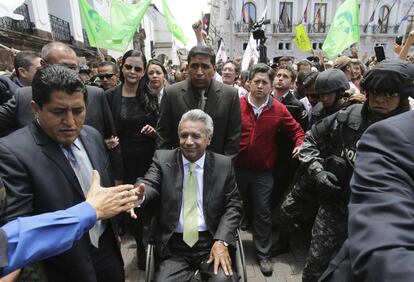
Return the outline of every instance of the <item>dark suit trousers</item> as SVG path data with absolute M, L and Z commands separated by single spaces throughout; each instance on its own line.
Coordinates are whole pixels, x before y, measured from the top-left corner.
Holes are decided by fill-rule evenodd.
M 118 246 L 117 241 L 111 227 L 108 226 L 102 235 L 99 240 L 99 249 L 98 249 L 91 245 L 91 256 L 95 270 L 98 282 L 124 282 L 125 278 L 124 267 L 122 257 Z
M 202 281 L 237 281 L 237 275 L 233 267 L 233 276 L 226 277 L 221 267 L 219 267 L 218 275 L 214 275 L 213 268 L 214 262 L 207 264 L 210 254 L 211 248 L 214 243 L 214 240 L 208 231 L 204 232 L 199 232 L 199 240 L 191 249 L 182 239 L 182 233 L 174 233 L 168 243 L 168 247 L 170 251 L 171 255 L 161 260 L 158 271 L 156 272 L 155 279 L 156 282 L 174 281 L 192 281 L 196 272 L 199 271 Z
M 244 198 L 248 197 L 254 208 L 249 212 L 253 213 L 253 241 L 257 258 L 260 260 L 269 258 L 272 244 L 272 233 L 271 210 L 271 199 L 273 188 L 273 177 L 271 171 L 265 172 L 255 172 L 248 170 L 236 169 L 236 177 L 239 191 Z

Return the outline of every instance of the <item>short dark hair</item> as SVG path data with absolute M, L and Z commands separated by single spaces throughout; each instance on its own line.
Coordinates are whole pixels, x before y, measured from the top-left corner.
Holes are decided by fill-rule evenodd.
M 286 61 L 288 61 L 293 62 L 293 58 L 289 56 L 282 56 L 279 60 L 279 62 Z
M 87 101 L 87 94 L 86 87 L 80 78 L 77 72 L 65 66 L 61 65 L 48 65 L 39 69 L 34 76 L 32 84 L 32 98 L 36 103 L 41 110 L 44 104 L 50 101 L 52 92 L 57 91 L 62 91 L 70 95 L 76 92 L 82 92 L 84 96 L 85 105 Z
M 14 60 L 14 67 L 17 78 L 19 75 L 18 68 L 22 67 L 26 70 L 30 70 L 29 69 L 32 64 L 32 61 L 37 58 L 40 58 L 39 54 L 33 51 L 24 50 L 26 51 L 22 51 L 16 54 L 16 56 Z
M 189 51 L 187 59 L 188 64 L 190 64 L 191 58 L 192 58 L 198 55 L 206 56 L 210 58 L 210 61 L 213 66 L 215 66 L 216 57 L 213 49 L 209 47 L 205 46 L 195 46 Z
M 283 69 L 289 71 L 291 74 L 291 79 L 293 83 L 296 80 L 297 74 L 293 67 L 285 65 L 284 65 L 277 67 L 276 74 L 279 70 Z
M 124 65 L 127 58 L 132 57 L 140 57 L 143 62 L 143 68 L 145 69 L 147 64 L 147 60 L 146 59 L 145 54 L 138 50 L 129 50 L 122 56 L 120 68 L 122 69 L 123 65 Z M 124 82 L 124 78 L 122 70 L 119 77 L 121 82 L 123 83 Z
M 119 70 L 118 71 L 118 66 L 114 63 L 111 61 L 105 61 L 103 62 L 102 62 L 98 64 L 98 68 L 101 67 L 110 66 L 112 67 L 112 71 L 114 74 L 118 74 Z
M 250 72 L 249 80 L 252 80 L 257 73 L 266 73 L 268 76 L 271 83 L 273 82 L 275 75 L 275 71 L 270 67 L 266 64 L 262 63 L 258 63 L 253 66 Z
M 300 60 L 297 64 L 297 70 L 299 73 L 300 68 L 303 66 L 307 65 L 311 67 L 312 67 L 312 63 L 309 61 L 305 59 L 304 60 Z
M 239 75 L 241 70 L 241 68 L 240 64 L 239 64 L 232 60 L 230 60 L 226 61 L 223 65 L 223 69 L 225 65 L 228 64 L 232 64 L 234 66 L 236 74 Z

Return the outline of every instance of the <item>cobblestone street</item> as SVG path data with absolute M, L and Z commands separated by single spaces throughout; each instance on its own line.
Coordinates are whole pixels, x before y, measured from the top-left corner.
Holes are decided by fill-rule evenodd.
M 273 258 L 272 259 L 274 270 L 272 277 L 264 277 L 261 272 L 254 255 L 252 240 L 252 235 L 247 232 L 241 232 L 243 242 L 247 266 L 247 276 L 249 282 L 260 282 L 264 281 L 281 282 L 300 282 L 302 277 L 301 274 L 303 269 L 307 251 L 307 245 L 306 240 L 293 238 L 291 241 L 291 251 Z M 125 264 L 126 278 L 126 282 L 140 282 L 145 281 L 145 272 L 138 270 L 137 265 L 135 249 L 136 245 L 132 237 L 126 237 L 122 245 L 122 252 Z

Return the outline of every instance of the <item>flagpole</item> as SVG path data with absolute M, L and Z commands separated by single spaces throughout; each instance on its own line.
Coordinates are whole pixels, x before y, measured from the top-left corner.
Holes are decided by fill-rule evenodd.
M 409 14 L 414 5 L 414 2 L 413 2 L 407 11 L 407 12 L 404 17 L 407 17 Z
M 306 18 L 307 16 L 307 11 L 308 5 L 310 1 L 311 0 L 308 0 L 303 14 L 301 22 L 303 23 L 303 21 L 305 17 L 305 12 L 306 14 Z

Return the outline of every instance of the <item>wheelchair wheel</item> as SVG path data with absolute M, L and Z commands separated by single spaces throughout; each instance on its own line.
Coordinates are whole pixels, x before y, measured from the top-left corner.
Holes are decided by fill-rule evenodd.
M 145 276 L 145 280 L 146 282 L 150 282 L 154 280 L 155 263 L 154 252 L 154 245 L 150 244 L 148 244 L 147 250 L 146 267 Z
M 236 257 L 236 267 L 239 278 L 239 281 L 243 282 L 247 282 L 247 273 L 246 268 L 245 257 L 242 240 L 239 230 L 237 232 L 237 250 L 235 255 Z

